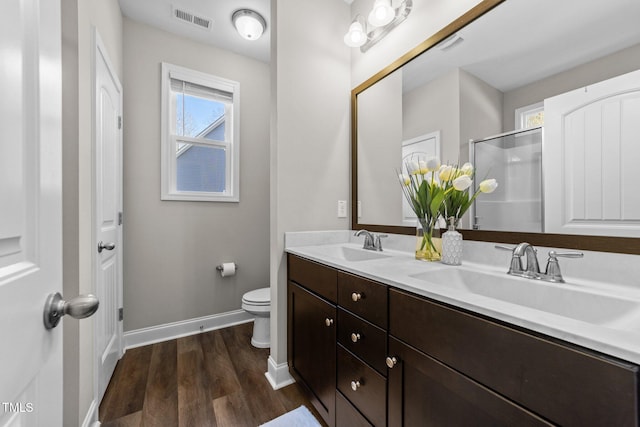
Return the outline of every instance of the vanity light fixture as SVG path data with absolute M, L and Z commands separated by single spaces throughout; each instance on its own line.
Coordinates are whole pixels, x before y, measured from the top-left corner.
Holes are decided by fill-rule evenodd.
M 247 40 L 256 40 L 260 38 L 266 28 L 266 20 L 258 13 L 249 9 L 238 9 L 232 15 L 232 23 L 240 35 Z
M 347 46 L 352 47 L 360 47 L 367 42 L 366 23 L 363 18 L 359 13 L 354 19 L 351 24 L 347 33 L 344 37 L 344 42 Z
M 371 11 L 368 15 L 367 21 L 358 13 L 350 25 L 348 32 L 344 35 L 344 43 L 350 47 L 359 47 L 363 53 L 385 36 L 394 28 L 406 19 L 412 8 L 412 0 L 375 0 Z
M 373 7 L 371 11 L 368 16 L 368 21 L 372 26 L 377 27 L 383 26 L 389 24 L 395 17 L 395 10 L 391 6 L 391 0 L 375 0 Z

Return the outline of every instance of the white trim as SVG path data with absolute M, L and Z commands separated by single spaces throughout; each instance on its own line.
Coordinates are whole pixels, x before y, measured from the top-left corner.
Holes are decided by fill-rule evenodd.
M 181 321 L 130 331 L 124 333 L 125 348 L 129 349 L 165 341 L 182 337 L 250 322 L 254 320 L 253 316 L 244 310 L 237 310 L 228 312 Z
M 98 404 L 94 398 L 91 403 L 83 422 L 81 427 L 93 427 L 100 426 L 100 423 L 98 419 Z
M 290 375 L 289 370 L 288 363 L 277 364 L 270 354 L 268 358 L 268 370 L 265 374 L 268 381 L 274 390 L 277 390 L 284 387 L 289 385 L 295 383 L 294 378 Z

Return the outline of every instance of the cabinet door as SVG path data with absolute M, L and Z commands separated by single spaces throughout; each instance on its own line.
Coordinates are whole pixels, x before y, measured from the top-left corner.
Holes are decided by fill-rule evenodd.
M 488 389 L 396 339 L 389 336 L 389 352 L 396 361 L 395 366 L 388 371 L 388 408 L 389 426 L 506 426 L 547 426 L 551 424 L 500 396 Z
M 301 287 L 290 281 L 288 297 L 289 321 L 289 365 L 295 375 L 311 392 L 312 402 L 329 426 L 335 426 L 336 353 L 336 307 Z

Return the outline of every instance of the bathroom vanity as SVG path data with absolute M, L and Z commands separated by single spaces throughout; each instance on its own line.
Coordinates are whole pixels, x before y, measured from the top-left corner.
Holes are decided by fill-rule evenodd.
M 339 256 L 322 257 L 322 251 L 288 250 L 288 360 L 291 373 L 307 390 L 315 406 L 329 426 L 435 426 L 481 425 L 504 426 L 552 425 L 575 426 L 634 426 L 639 424 L 638 391 L 638 365 L 599 351 L 505 321 L 503 316 L 494 317 L 442 298 L 433 298 L 429 292 L 414 291 L 382 272 L 396 268 L 392 259 L 384 259 L 385 253 L 358 255 L 357 249 L 343 249 Z M 425 265 L 407 258 L 399 258 L 398 263 Z

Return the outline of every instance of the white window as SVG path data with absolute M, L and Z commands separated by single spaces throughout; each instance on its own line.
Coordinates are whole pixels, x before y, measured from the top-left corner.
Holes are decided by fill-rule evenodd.
M 515 110 L 515 130 L 544 126 L 544 102 L 538 103 L 522 107 Z
M 162 63 L 162 105 L 161 200 L 219 201 L 239 202 L 239 83 L 170 64 Z

